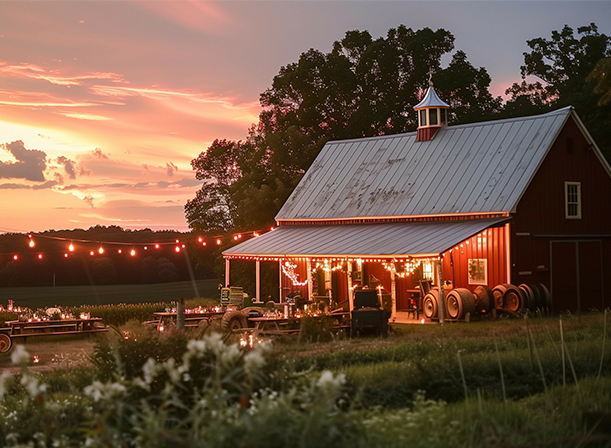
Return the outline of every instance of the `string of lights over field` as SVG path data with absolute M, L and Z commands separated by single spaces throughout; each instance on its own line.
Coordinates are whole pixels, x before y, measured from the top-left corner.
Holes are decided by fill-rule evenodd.
M 40 260 L 44 259 L 48 251 L 36 251 L 38 239 L 58 241 L 66 244 L 65 250 L 62 250 L 64 258 L 68 258 L 72 255 L 78 253 L 88 253 L 90 257 L 107 255 L 109 250 L 114 250 L 118 254 L 125 254 L 135 258 L 140 251 L 154 251 L 172 247 L 174 252 L 179 253 L 186 248 L 186 244 L 192 242 L 199 247 L 206 247 L 213 244 L 220 248 L 227 240 L 228 235 L 190 236 L 169 241 L 150 241 L 146 242 L 138 241 L 110 241 L 97 239 L 75 238 L 45 235 L 41 234 L 30 233 L 21 235 L 27 240 L 26 246 L 31 250 L 27 251 L 16 251 L 0 254 L 10 256 L 15 262 L 23 256 L 29 256 L 33 254 Z M 256 231 L 248 231 L 234 234 L 230 237 L 232 242 L 237 242 L 244 239 L 257 237 L 266 232 L 258 230 Z M 15 233 L 0 229 L 0 233 L 9 234 Z M 273 231 L 275 227 L 271 227 L 268 231 Z M 90 248 L 95 246 L 95 250 Z

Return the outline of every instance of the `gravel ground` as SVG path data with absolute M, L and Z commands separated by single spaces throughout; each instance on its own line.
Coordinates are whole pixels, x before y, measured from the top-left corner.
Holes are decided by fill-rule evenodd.
M 32 337 L 25 341 L 14 342 L 11 352 L 5 353 L 0 353 L 0 374 L 8 370 L 13 373 L 19 372 L 20 368 L 13 365 L 11 361 L 11 353 L 15 348 L 16 345 L 23 345 L 32 358 L 30 365 L 31 370 L 36 371 L 49 371 L 57 368 L 61 368 L 84 364 L 89 362 L 88 356 L 92 353 L 95 343 L 95 338 L 101 335 L 90 335 L 85 337 L 64 336 L 50 337 Z

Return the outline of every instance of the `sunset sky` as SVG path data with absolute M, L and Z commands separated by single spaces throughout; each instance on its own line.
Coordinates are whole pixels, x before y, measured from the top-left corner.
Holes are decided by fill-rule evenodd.
M 296 61 L 300 54 L 312 47 L 328 53 L 333 42 L 352 29 L 369 30 L 374 37 L 385 35 L 388 29 L 402 24 L 414 28 L 445 28 L 456 36 L 456 48 L 464 50 L 473 65 L 486 67 L 493 79 L 492 92 L 500 96 L 511 83 L 519 81 L 527 39 L 546 37 L 566 24 L 576 28 L 594 21 L 602 33 L 611 34 L 611 2 L 540 1 L 536 2 L 504 1 L 305 1 L 232 1 L 212 2 L 190 1 L 0 1 L 0 233 L 82 228 L 98 224 L 137 228 L 188 230 L 182 207 L 199 187 L 189 163 L 216 138 L 244 139 L 251 124 L 257 121 L 260 96 L 283 65 Z

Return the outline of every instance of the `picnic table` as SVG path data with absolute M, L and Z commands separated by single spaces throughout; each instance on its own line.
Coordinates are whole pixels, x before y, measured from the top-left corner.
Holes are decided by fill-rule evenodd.
M 94 317 L 92 318 L 82 318 L 51 320 L 42 320 L 32 319 L 8 321 L 4 323 L 8 326 L 0 329 L 0 352 L 8 352 L 12 346 L 12 340 L 16 338 L 22 338 L 42 336 L 70 335 L 75 334 L 89 334 L 103 332 L 107 332 L 108 328 L 99 325 L 103 319 Z
M 184 312 L 185 322 L 185 327 L 196 327 L 204 320 L 208 321 L 213 318 L 221 318 L 225 312 L 221 310 L 220 311 L 190 312 Z M 145 322 L 146 324 L 158 326 L 168 322 L 176 322 L 177 316 L 177 312 L 173 311 L 162 311 L 158 312 L 154 312 L 155 320 Z

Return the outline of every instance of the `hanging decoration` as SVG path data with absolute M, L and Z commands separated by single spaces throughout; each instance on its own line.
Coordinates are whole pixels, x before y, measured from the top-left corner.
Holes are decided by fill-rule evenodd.
M 293 286 L 300 286 L 298 287 L 306 286 L 308 283 L 307 279 L 301 283 L 299 280 L 299 275 L 295 271 L 297 264 L 287 260 L 283 263 L 281 263 L 281 268 L 284 275 L 291 280 Z

